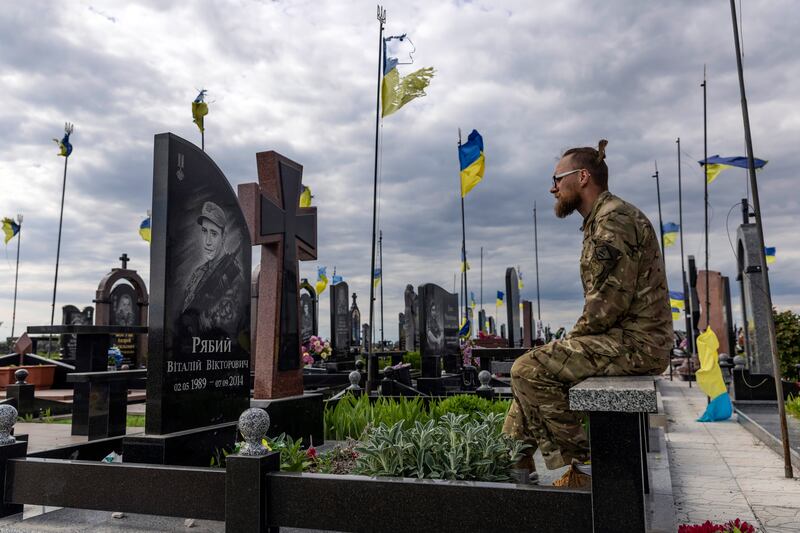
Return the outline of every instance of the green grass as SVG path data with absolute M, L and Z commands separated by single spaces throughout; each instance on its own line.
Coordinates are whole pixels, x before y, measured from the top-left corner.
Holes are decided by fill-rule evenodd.
M 790 395 L 790 396 L 786 403 L 786 411 L 791 415 L 800 420 L 800 396 L 794 397 Z
M 127 415 L 127 419 L 126 423 L 127 427 L 144 427 L 145 423 L 145 415 L 134 414 L 132 415 Z M 49 420 L 43 420 L 44 423 L 67 424 L 71 424 L 72 420 L 71 417 L 65 417 L 63 418 L 54 418 Z M 29 422 L 39 422 L 39 419 L 33 419 Z M 29 420 L 25 420 L 26 422 Z

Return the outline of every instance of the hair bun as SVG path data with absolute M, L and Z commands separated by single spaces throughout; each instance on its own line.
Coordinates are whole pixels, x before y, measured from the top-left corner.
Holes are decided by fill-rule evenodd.
M 605 139 L 601 139 L 598 144 L 598 162 L 601 162 L 606 158 L 605 149 L 608 143 L 609 142 Z

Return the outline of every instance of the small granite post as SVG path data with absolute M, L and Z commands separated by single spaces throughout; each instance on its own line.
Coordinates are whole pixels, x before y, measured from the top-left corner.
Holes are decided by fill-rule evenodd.
M 17 419 L 18 412 L 12 405 L 4 404 L 0 406 L 0 479 L 6 480 L 6 472 L 8 460 L 26 456 L 28 443 L 26 440 L 18 441 L 11 435 L 12 431 Z M 0 488 L 0 518 L 23 512 L 23 505 L 17 504 L 6 503 L 5 493 L 9 485 L 4 482 Z

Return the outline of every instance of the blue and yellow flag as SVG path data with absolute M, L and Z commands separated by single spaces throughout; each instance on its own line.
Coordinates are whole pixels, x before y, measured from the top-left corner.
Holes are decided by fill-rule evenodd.
M 312 203 L 312 196 L 310 187 L 304 185 L 303 190 L 300 196 L 299 203 L 299 207 L 304 208 L 311 207 Z
M 5 217 L 2 222 L 2 229 L 5 235 L 4 243 L 6 244 L 15 236 L 19 233 L 20 229 L 20 225 L 18 224 L 12 219 L 8 217 Z
M 376 267 L 373 274 L 373 288 L 377 288 L 377 286 L 381 283 L 382 279 L 382 272 L 381 268 Z
M 67 127 L 64 135 L 61 141 L 54 137 L 53 141 L 57 143 L 59 147 L 59 151 L 58 156 L 69 157 L 71 154 L 73 149 L 72 145 L 70 141 L 70 136 L 72 131 L 72 127 Z
M 465 317 L 462 321 L 460 327 L 458 335 L 462 338 L 470 336 L 471 326 L 471 322 L 469 318 Z
M 317 295 L 320 295 L 325 289 L 327 287 L 328 281 L 326 273 L 326 267 L 318 267 L 318 275 L 317 280 L 315 284 L 315 288 Z
M 503 304 L 504 297 L 504 293 L 501 291 L 497 291 L 496 300 L 496 305 L 498 306 L 502 306 Z
M 386 117 L 395 112 L 412 100 L 425 95 L 425 90 L 434 74 L 434 69 L 430 67 L 425 67 L 401 77 L 397 69 L 399 52 L 399 48 L 411 43 L 404 34 L 399 36 L 391 36 L 384 38 L 383 49 L 383 76 L 381 88 L 382 117 Z
M 681 312 L 685 307 L 684 293 L 676 291 L 669 291 L 670 304 L 671 308 L 672 316 L 673 320 L 679 320 L 681 317 Z
M 458 147 L 458 151 L 460 167 L 461 195 L 463 199 L 482 179 L 485 171 L 485 161 L 483 140 L 481 135 L 477 131 L 473 129 L 468 138 L 467 142 Z
M 743 156 L 727 157 L 720 157 L 718 154 L 707 158 L 707 184 L 712 183 L 721 172 L 726 169 L 731 167 L 748 168 L 748 158 Z M 768 161 L 754 158 L 754 165 L 756 169 L 764 167 Z M 703 167 L 704 163 L 702 160 L 697 162 Z
M 664 244 L 665 247 L 669 247 L 675 244 L 680 229 L 679 225 L 672 222 L 667 222 L 662 225 L 662 229 Z
M 197 126 L 201 132 L 204 132 L 204 118 L 208 113 L 208 105 L 204 100 L 207 90 L 203 89 L 199 93 L 195 100 L 192 103 L 192 111 L 193 121 Z
M 338 275 L 334 274 L 331 281 L 332 285 L 335 285 L 343 281 L 343 277 L 340 275 Z
M 765 251 L 766 261 L 767 264 L 771 264 L 775 263 L 776 259 L 776 247 L 765 247 Z
M 461 258 L 461 271 L 462 273 L 467 271 L 471 269 L 469 264 L 466 260 L 465 252 L 463 248 L 462 247 Z
M 151 217 L 148 217 L 142 221 L 139 228 L 139 233 L 143 240 L 147 241 L 149 244 L 151 241 Z
M 476 304 L 474 292 L 470 291 L 470 307 L 474 309 L 476 306 Z
M 517 271 L 518 277 L 518 289 L 521 290 L 524 288 L 524 285 L 521 271 L 520 271 L 518 267 Z
M 696 373 L 696 379 L 699 387 L 711 400 L 702 416 L 696 421 L 705 422 L 710 422 L 726 420 L 732 416 L 732 406 L 719 364 L 718 352 L 719 342 L 712 329 L 708 327 L 705 332 L 699 335 L 696 340 L 701 367 Z

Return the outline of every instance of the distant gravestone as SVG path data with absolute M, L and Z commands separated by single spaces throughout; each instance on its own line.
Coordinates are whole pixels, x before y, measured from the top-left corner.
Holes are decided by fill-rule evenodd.
M 311 336 L 316 336 L 318 333 L 317 308 L 316 291 L 310 285 L 307 279 L 302 279 L 300 287 L 300 302 L 301 342 L 305 343 L 309 340 Z
M 92 325 L 94 318 L 94 308 L 90 306 L 86 307 L 82 310 L 73 305 L 67 305 L 62 307 L 62 325 Z M 63 359 L 72 360 L 76 360 L 77 336 L 71 334 L 69 335 L 62 335 L 61 340 Z
M 150 268 L 151 288 L 148 358 L 146 434 L 159 435 L 236 420 L 249 405 L 250 377 L 250 280 L 251 264 L 250 235 L 236 195 L 224 175 L 212 160 L 196 146 L 174 135 L 168 133 L 156 135 L 153 188 L 151 260 Z
M 362 330 L 361 334 L 362 344 L 363 353 L 369 353 L 370 349 L 371 339 L 371 333 L 369 324 L 365 323 L 362 326 Z
M 506 324 L 501 324 L 500 334 L 501 338 L 506 339 L 507 339 L 506 330 Z
M 529 348 L 533 347 L 533 341 L 535 337 L 532 307 L 532 302 L 525 299 L 522 303 L 522 347 Z
M 478 313 L 479 331 L 484 333 L 488 333 L 488 323 L 485 312 L 482 308 Z
M 418 324 L 419 320 L 418 313 L 418 297 L 412 285 L 407 284 L 404 294 L 404 302 L 405 306 L 404 315 L 404 324 L 405 342 L 406 350 L 410 351 L 414 351 L 419 348 L 419 333 Z
M 357 293 L 352 293 L 352 304 L 350 310 L 350 346 L 353 347 L 360 346 L 362 343 L 361 320 L 361 315 L 357 303 Z
M 509 347 L 517 347 L 521 345 L 520 330 L 521 325 L 520 314 L 519 278 L 515 268 L 509 267 L 506 271 L 505 279 L 506 283 L 507 305 L 507 328 Z
M 330 292 L 331 343 L 334 356 L 341 356 L 345 355 L 349 352 L 351 331 L 350 330 L 350 314 L 348 309 L 349 291 L 347 282 L 339 282 L 331 287 Z
M 141 325 L 138 311 L 136 290 L 131 285 L 125 284 L 118 284 L 112 290 L 110 296 L 110 324 L 122 326 L 137 326 Z M 135 335 L 131 334 L 118 334 L 114 336 L 114 343 L 120 350 L 123 356 L 122 364 L 127 364 L 132 368 L 137 364 L 138 358 L 138 353 Z
M 128 268 L 129 257 L 124 252 L 119 258 L 122 266 L 112 269 L 99 282 L 94 301 L 96 306 L 95 321 L 96 325 L 141 326 L 148 326 L 148 316 L 149 298 L 147 289 L 143 280 L 135 270 Z M 127 364 L 131 369 L 146 364 L 147 342 L 147 336 L 143 334 L 128 334 L 114 334 L 111 342 L 119 348 L 123 356 L 122 364 Z
M 488 320 L 489 322 L 489 331 L 490 335 L 497 335 L 496 323 L 494 317 L 490 316 Z
M 460 350 L 458 336 L 459 323 L 458 300 L 458 295 L 448 292 L 436 284 L 426 284 L 419 287 L 420 325 L 420 350 L 423 361 L 422 365 L 423 377 L 438 377 L 441 372 L 441 365 L 442 359 L 458 355 Z
M 405 316 L 404 313 L 398 313 L 398 349 L 402 351 L 405 350 L 405 337 L 404 332 L 405 328 L 404 319 Z

